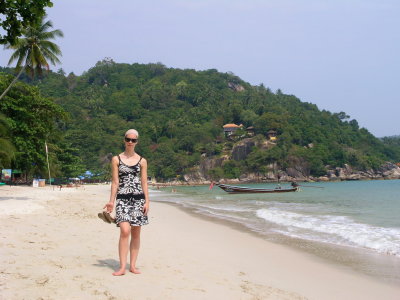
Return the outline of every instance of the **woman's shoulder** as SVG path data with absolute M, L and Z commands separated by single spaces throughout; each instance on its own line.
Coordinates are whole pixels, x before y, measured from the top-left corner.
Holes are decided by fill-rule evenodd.
M 120 158 L 119 155 L 116 155 L 112 157 L 111 161 L 112 163 L 119 162 Z

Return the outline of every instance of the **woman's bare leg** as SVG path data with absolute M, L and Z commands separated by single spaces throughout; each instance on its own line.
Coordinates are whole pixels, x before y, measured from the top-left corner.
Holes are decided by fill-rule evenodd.
M 120 224 L 119 222 L 120 230 L 119 249 L 120 269 L 112 274 L 112 275 L 116 276 L 120 276 L 125 274 L 126 264 L 127 264 L 128 244 L 130 232 L 130 226 L 129 222 L 121 222 Z
M 130 272 L 137 274 L 138 274 L 142 273 L 136 268 L 136 262 L 139 251 L 140 245 L 140 238 L 141 226 L 132 226 L 131 228 L 131 232 L 130 253 Z

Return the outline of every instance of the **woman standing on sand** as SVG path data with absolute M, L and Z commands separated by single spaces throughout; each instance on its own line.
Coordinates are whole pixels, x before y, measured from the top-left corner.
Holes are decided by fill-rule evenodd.
M 120 276 L 125 274 L 127 260 L 128 248 L 130 253 L 130 272 L 140 275 L 140 271 L 135 267 L 140 245 L 140 236 L 141 226 L 148 224 L 149 198 L 148 194 L 147 173 L 147 161 L 135 152 L 135 146 L 137 145 L 139 134 L 135 129 L 129 129 L 125 134 L 124 143 L 125 141 L 125 152 L 113 157 L 111 162 L 112 172 L 112 180 L 110 200 L 104 207 L 110 214 L 114 207 L 115 199 L 117 200 L 116 209 L 116 217 L 115 221 L 120 230 L 119 249 L 120 269 L 113 273 L 114 276 Z M 129 245 L 129 236 L 131 236 L 131 240 Z

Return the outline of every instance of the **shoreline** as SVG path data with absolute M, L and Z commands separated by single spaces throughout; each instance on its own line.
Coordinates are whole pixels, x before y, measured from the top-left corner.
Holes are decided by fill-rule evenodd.
M 331 183 L 344 182 L 361 181 L 359 182 L 366 181 L 381 181 L 400 180 L 400 178 L 385 178 L 373 178 L 351 179 L 346 179 L 324 180 L 310 179 L 306 180 L 294 179 L 289 181 L 281 180 L 280 181 L 274 180 L 255 181 L 251 180 L 226 179 L 222 179 L 218 182 L 226 184 L 260 184 L 289 184 L 294 181 L 298 183 Z M 149 183 L 149 187 L 161 187 L 184 186 L 201 186 L 210 185 L 212 181 L 205 180 L 200 182 L 198 181 L 189 182 L 181 181 L 168 182 L 164 183 L 160 182 L 154 183 Z
M 230 219 L 211 215 L 200 211 L 196 212 L 197 208 L 193 207 L 187 207 L 175 202 L 152 200 L 164 204 L 169 205 L 195 217 L 213 223 L 219 224 L 230 228 L 253 236 L 264 241 L 289 248 L 307 255 L 311 255 L 316 259 L 334 266 L 339 266 L 383 283 L 396 285 L 400 284 L 400 277 L 394 278 L 387 275 L 384 279 L 374 268 L 364 262 L 373 260 L 375 263 L 380 262 L 384 265 L 388 266 L 394 263 L 398 266 L 400 265 L 400 258 L 394 256 L 389 254 L 378 253 L 368 249 L 362 249 L 341 245 L 321 242 L 310 240 L 304 240 L 300 238 L 290 237 L 280 234 L 267 234 L 257 231 L 246 225 Z M 173 193 L 165 191 L 160 191 L 171 196 Z M 379 268 L 383 273 L 383 268 L 380 264 Z
M 14 213 L 10 215 L 0 214 L 0 218 L 6 225 L 0 234 L 0 260 L 0 298 L 14 299 L 131 299 L 133 294 L 142 299 L 321 299 L 397 299 L 400 292 L 399 287 L 372 279 L 335 264 L 330 264 L 309 254 L 267 241 L 248 232 L 244 232 L 213 220 L 206 220 L 203 215 L 189 213 L 170 204 L 153 201 L 150 210 L 150 224 L 143 228 L 141 251 L 139 255 L 138 266 L 142 271 L 141 275 L 127 274 L 121 277 L 111 277 L 112 270 L 118 266 L 117 244 L 119 236 L 117 228 L 98 219 L 97 214 L 108 199 L 109 185 L 94 185 L 76 189 L 51 190 L 46 188 L 14 187 L 0 188 L 0 198 L 27 197 L 31 200 L 15 199 L 8 203 L 0 200 L 1 207 L 26 201 L 39 203 L 44 207 L 27 214 Z

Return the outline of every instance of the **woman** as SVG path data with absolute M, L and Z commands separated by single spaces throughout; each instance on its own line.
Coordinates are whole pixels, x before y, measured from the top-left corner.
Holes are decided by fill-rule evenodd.
M 140 236 L 141 226 L 148 224 L 149 198 L 148 194 L 147 173 L 147 161 L 135 152 L 135 146 L 137 145 L 139 134 L 135 129 L 129 129 L 125 134 L 124 143 L 125 141 L 125 152 L 113 157 L 111 162 L 112 172 L 112 180 L 110 200 L 104 207 L 110 214 L 114 207 L 115 199 L 117 200 L 116 209 L 116 223 L 120 228 L 119 251 L 120 265 L 120 269 L 113 273 L 114 276 L 120 276 L 125 274 L 127 260 L 128 248 L 130 253 L 130 272 L 140 275 L 140 271 L 135 267 L 140 245 Z M 131 239 L 129 247 L 129 235 Z

